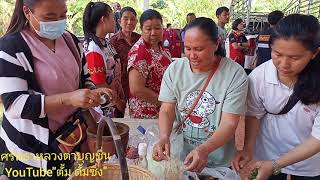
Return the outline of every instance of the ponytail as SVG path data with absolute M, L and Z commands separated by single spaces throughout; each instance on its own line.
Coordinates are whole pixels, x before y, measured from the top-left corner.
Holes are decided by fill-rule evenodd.
M 86 7 L 84 11 L 83 18 L 83 27 L 84 37 L 85 41 L 89 43 L 91 40 L 95 42 L 99 47 L 102 47 L 103 46 L 99 39 L 96 35 L 96 28 L 102 16 L 104 16 L 109 15 L 112 11 L 111 7 L 107 4 L 102 2 L 89 2 Z
M 320 67 L 320 54 L 319 54 L 312 60 L 311 60 L 299 75 L 298 79 L 294 87 L 294 93 L 293 95 L 298 97 L 301 101 L 303 104 L 307 105 L 312 104 L 316 104 L 320 102 L 320 93 L 318 93 L 320 90 L 320 71 L 319 73 Z

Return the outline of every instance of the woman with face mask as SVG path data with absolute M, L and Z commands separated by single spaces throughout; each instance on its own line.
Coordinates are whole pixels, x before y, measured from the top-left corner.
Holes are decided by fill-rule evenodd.
M 137 41 L 128 54 L 128 63 L 129 85 L 130 92 L 129 95 L 129 109 L 130 117 L 144 119 L 158 118 L 160 103 L 158 99 L 162 77 L 164 72 L 171 62 L 170 54 L 166 51 L 164 49 L 161 42 L 162 34 L 162 17 L 160 13 L 152 9 L 144 11 L 140 18 L 140 26 L 142 30 L 141 38 Z
M 79 42 L 75 36 L 65 31 L 67 9 L 65 0 L 58 0 L 54 1 L 48 0 L 17 0 L 11 22 L 5 36 L 0 39 L 0 93 L 5 109 L 0 135 L 0 155 L 11 154 L 12 159 L 1 158 L 5 165 L 3 173 L 11 179 L 28 178 L 36 178 L 23 171 L 30 170 L 34 171 L 45 170 L 53 170 L 52 177 L 56 179 L 66 179 L 68 176 L 57 176 L 53 168 L 62 165 L 69 170 L 71 166 L 70 160 L 64 160 L 58 161 L 53 154 L 57 155 L 65 151 L 59 146 L 57 135 L 69 124 L 74 121 L 74 114 L 80 112 L 78 108 L 88 108 L 98 106 L 100 102 L 100 94 L 107 94 L 111 96 L 111 91 L 106 88 L 95 89 L 94 84 L 90 80 L 87 72 L 83 70 L 85 60 L 79 48 Z M 77 146 L 73 147 L 71 152 L 80 150 L 80 146 L 85 140 L 84 138 Z M 11 173 L 15 170 L 22 170 L 19 174 Z M 92 89 L 81 89 L 85 84 Z M 43 155 L 49 153 L 53 156 L 44 158 Z M 44 177 L 51 177 L 47 173 Z M 82 133 L 82 138 L 86 135 Z
M 112 102 L 113 106 L 112 117 L 123 118 L 126 104 L 125 103 L 125 98 L 121 82 L 121 66 L 120 57 L 117 53 L 113 46 L 105 38 L 107 34 L 113 32 L 115 24 L 111 7 L 107 4 L 102 2 L 91 2 L 86 6 L 83 18 L 83 27 L 85 38 L 84 46 L 86 58 L 88 66 L 88 71 L 90 75 L 92 81 L 96 86 L 101 87 L 106 87 L 111 88 L 113 93 Z

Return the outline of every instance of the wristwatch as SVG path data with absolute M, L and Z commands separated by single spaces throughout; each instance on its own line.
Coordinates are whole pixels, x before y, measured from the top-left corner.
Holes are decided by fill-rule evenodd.
M 281 173 L 281 169 L 276 161 L 277 160 L 272 160 L 273 171 L 273 175 L 277 175 Z

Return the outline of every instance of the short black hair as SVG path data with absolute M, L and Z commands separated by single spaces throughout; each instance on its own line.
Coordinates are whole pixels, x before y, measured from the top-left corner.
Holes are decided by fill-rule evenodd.
M 189 13 L 188 12 L 187 17 L 190 16 L 195 16 L 195 13 Z
M 216 12 L 216 16 L 217 16 L 221 15 L 224 11 L 229 12 L 229 8 L 228 8 L 224 6 L 217 8 Z
M 216 50 L 215 55 L 222 56 L 220 57 L 225 57 L 225 51 L 222 46 L 222 44 L 218 43 L 219 39 L 218 31 L 218 27 L 215 22 L 211 19 L 206 17 L 200 17 L 198 18 L 197 18 L 189 24 L 186 26 L 185 31 L 186 32 L 190 29 L 194 28 L 198 28 L 207 36 L 208 36 L 211 41 L 216 44 L 220 44 L 218 46 L 217 52 Z
M 237 26 L 244 21 L 240 18 L 236 19 L 232 24 L 232 29 L 234 30 L 238 30 Z
M 169 23 L 167 24 L 167 28 L 168 28 L 173 24 Z
M 140 17 L 140 26 L 142 30 L 143 24 L 144 22 L 148 20 L 157 19 L 161 20 L 161 24 L 163 22 L 161 14 L 157 11 L 153 9 L 147 9 L 149 10 L 145 10 Z
M 135 10 L 131 7 L 127 6 L 127 7 L 122 8 L 120 12 L 120 18 L 122 18 L 123 13 L 128 12 L 126 11 L 132 12 L 136 17 L 137 15 L 137 14 Z
M 274 11 L 268 14 L 268 20 L 269 24 L 274 25 L 275 25 L 284 17 L 284 13 L 281 11 L 278 10 Z

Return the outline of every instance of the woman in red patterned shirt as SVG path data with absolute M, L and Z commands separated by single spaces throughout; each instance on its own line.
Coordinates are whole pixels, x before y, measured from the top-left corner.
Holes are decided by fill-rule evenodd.
M 140 18 L 140 26 L 142 30 L 141 38 L 138 41 L 131 49 L 128 55 L 129 90 L 130 88 L 129 101 L 129 109 L 130 117 L 139 119 L 158 118 L 160 106 L 160 102 L 158 99 L 162 78 L 165 71 L 171 62 L 170 54 L 162 47 L 161 39 L 162 37 L 162 17 L 160 13 L 155 10 L 150 9 L 145 11 Z

